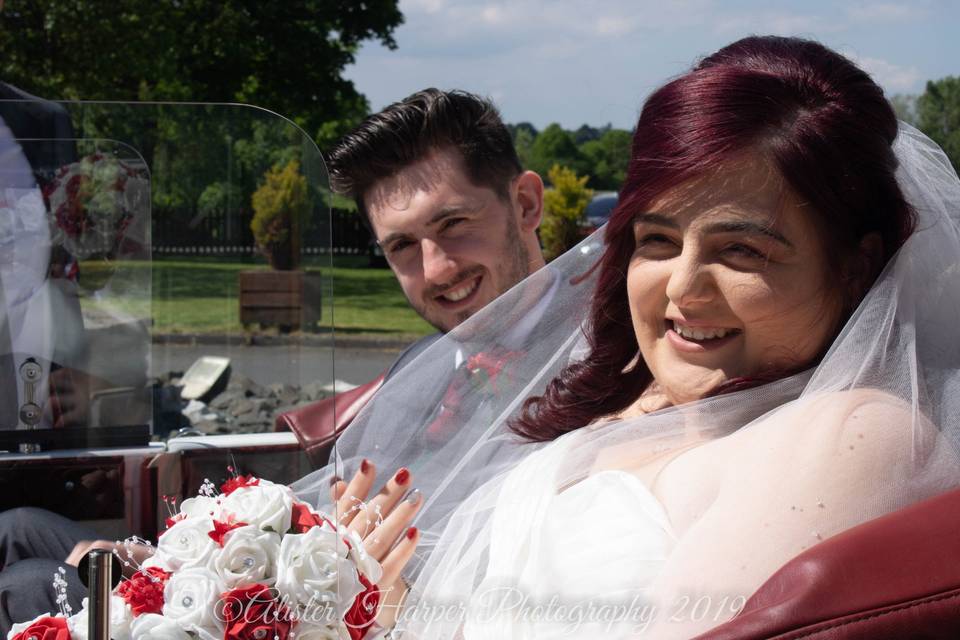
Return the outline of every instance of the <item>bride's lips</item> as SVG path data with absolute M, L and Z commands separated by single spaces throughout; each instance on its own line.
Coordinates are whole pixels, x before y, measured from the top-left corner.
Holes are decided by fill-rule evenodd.
M 458 283 L 448 288 L 441 294 L 433 297 L 434 301 L 444 308 L 451 310 L 458 310 L 466 307 L 473 303 L 478 294 L 483 276 L 479 274 Z
M 731 332 L 723 337 L 708 339 L 700 341 L 685 338 L 674 330 L 674 321 L 668 319 L 666 322 L 666 329 L 665 334 L 668 341 L 673 347 L 679 351 L 687 353 L 705 353 L 719 349 L 734 341 L 742 335 L 741 331 L 737 329 L 726 329 Z M 682 323 L 691 328 L 695 328 L 695 325 L 688 323 Z

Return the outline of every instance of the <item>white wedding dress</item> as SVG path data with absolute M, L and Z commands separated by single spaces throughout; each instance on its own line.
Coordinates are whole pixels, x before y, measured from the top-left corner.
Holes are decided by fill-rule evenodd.
M 636 638 L 644 632 L 653 610 L 644 588 L 654 580 L 675 545 L 675 536 L 663 506 L 635 474 L 618 470 L 597 471 L 568 486 L 557 487 L 580 433 L 571 433 L 527 457 L 496 484 L 496 496 L 490 494 L 489 551 L 481 557 L 460 557 L 457 563 L 434 573 L 435 579 L 424 586 L 429 609 L 437 604 L 458 610 L 447 619 L 420 619 L 403 629 L 409 638 L 460 637 L 468 639 Z M 472 574 L 475 560 L 484 565 L 482 583 L 470 589 L 466 576 Z M 466 520 L 477 513 L 469 508 Z
M 675 537 L 663 507 L 637 476 L 624 471 L 610 470 L 598 472 L 562 490 L 556 486 L 559 469 L 574 438 L 565 438 L 527 458 L 506 479 L 497 500 L 492 525 L 489 563 L 485 580 L 475 594 L 464 631 L 465 638 L 609 638 L 633 637 L 651 612 L 643 587 L 654 579 L 674 545 Z

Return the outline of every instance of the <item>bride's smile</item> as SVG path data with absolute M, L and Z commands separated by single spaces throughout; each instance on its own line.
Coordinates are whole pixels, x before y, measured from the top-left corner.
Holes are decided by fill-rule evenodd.
M 627 290 L 638 348 L 669 404 L 694 401 L 729 381 L 791 371 L 815 360 L 833 333 L 841 309 L 839 279 L 832 276 L 811 208 L 803 205 L 761 155 L 740 158 L 701 178 L 668 190 L 634 218 L 635 250 L 628 269 Z

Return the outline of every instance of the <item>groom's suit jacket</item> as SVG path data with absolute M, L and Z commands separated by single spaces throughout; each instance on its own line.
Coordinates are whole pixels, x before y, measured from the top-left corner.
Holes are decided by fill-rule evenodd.
M 422 338 L 405 349 L 390 368 L 380 376 L 354 389 L 314 403 L 278 415 L 275 421 L 275 431 L 293 431 L 314 465 L 320 468 L 331 461 L 329 457 L 334 443 L 341 433 L 348 428 L 361 409 L 374 399 L 376 393 L 384 383 L 414 360 L 442 337 L 441 332 Z M 505 336 L 507 344 L 512 348 L 520 349 L 527 340 L 536 333 L 536 328 L 542 319 L 543 312 L 554 294 L 558 281 L 552 286 L 523 321 L 513 328 L 512 335 Z M 449 369 L 449 384 L 470 355 L 465 348 L 454 353 Z M 440 407 L 444 394 L 444 385 L 438 385 L 434 394 L 420 399 L 424 407 Z

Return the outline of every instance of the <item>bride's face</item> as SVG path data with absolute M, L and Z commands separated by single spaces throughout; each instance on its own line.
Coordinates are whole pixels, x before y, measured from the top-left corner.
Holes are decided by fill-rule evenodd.
M 727 380 L 792 369 L 809 363 L 825 348 L 843 308 L 836 274 L 831 281 L 824 247 L 817 233 L 812 211 L 797 199 L 778 174 L 759 158 L 733 163 L 708 176 L 672 189 L 653 202 L 648 211 L 638 212 L 633 227 L 636 248 L 628 268 L 627 287 L 633 325 L 641 353 L 666 401 L 677 404 L 696 400 Z

